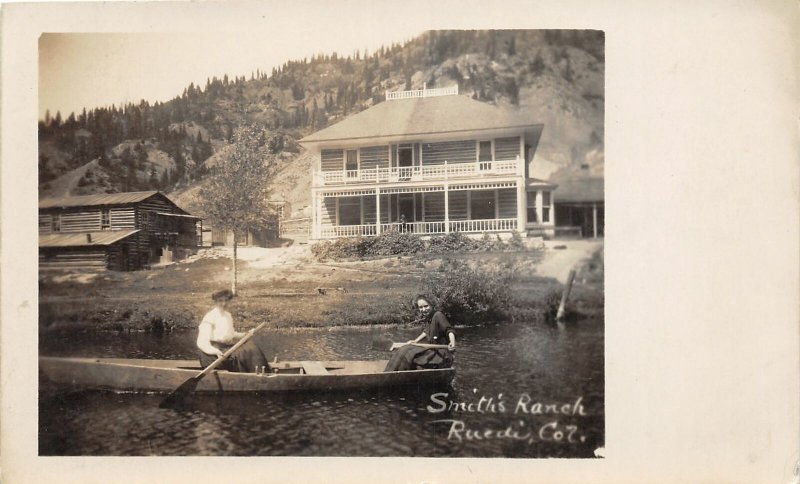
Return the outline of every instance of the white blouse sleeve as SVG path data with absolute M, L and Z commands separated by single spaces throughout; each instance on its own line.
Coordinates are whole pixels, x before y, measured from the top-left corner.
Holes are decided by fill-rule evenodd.
M 207 354 L 216 354 L 217 349 L 211 345 L 212 324 L 205 319 L 204 319 L 199 326 L 198 330 L 197 345 L 200 350 Z

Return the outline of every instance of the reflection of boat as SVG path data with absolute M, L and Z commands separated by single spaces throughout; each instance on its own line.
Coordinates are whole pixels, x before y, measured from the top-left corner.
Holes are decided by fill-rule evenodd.
M 371 361 L 288 361 L 272 363 L 272 372 L 264 374 L 240 373 L 214 370 L 199 382 L 196 392 L 255 392 L 311 390 L 339 390 L 373 388 L 409 385 L 441 385 L 449 383 L 455 375 L 454 368 L 417 370 L 383 373 L 387 360 Z M 202 370 L 196 360 L 177 360 L 39 357 L 39 370 L 53 383 L 78 387 L 151 392 L 170 392 Z

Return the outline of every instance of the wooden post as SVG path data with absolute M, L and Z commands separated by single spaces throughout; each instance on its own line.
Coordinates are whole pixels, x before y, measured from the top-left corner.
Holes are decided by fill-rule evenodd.
M 232 267 L 233 271 L 232 278 L 232 285 L 231 290 L 234 295 L 236 295 L 237 287 L 237 247 L 238 243 L 237 236 L 237 231 L 233 229 L 233 256 Z
M 571 269 L 569 273 L 567 284 L 562 296 L 561 302 L 557 312 L 556 321 L 562 321 L 565 315 L 565 306 L 571 290 L 575 275 L 575 269 Z

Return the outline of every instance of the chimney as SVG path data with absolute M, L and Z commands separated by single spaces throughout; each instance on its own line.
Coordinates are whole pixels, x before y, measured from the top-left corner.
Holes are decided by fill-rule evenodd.
M 92 241 L 91 234 L 89 233 L 86 234 L 86 239 L 87 243 L 91 243 Z

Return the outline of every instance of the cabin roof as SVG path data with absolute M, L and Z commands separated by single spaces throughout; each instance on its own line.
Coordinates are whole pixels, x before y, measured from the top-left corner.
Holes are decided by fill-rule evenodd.
M 414 98 L 382 102 L 333 125 L 312 134 L 299 141 L 303 143 L 313 143 L 364 138 L 375 138 L 395 136 L 409 136 L 453 132 L 523 127 L 539 125 L 528 112 L 501 108 L 460 95 L 452 95 L 421 98 Z
M 111 194 L 100 194 L 80 196 L 73 196 L 42 199 L 39 203 L 39 209 L 49 209 L 79 207 L 103 206 L 118 205 L 129 205 L 139 203 L 155 196 L 159 196 L 176 209 L 181 214 L 189 215 L 188 213 L 172 201 L 169 197 L 158 191 L 141 191 L 137 192 L 127 192 Z
M 129 192 L 109 194 L 99 194 L 80 196 L 57 197 L 44 199 L 39 202 L 39 208 L 56 208 L 88 206 L 112 205 L 138 203 L 159 193 L 158 191 L 140 191 L 138 192 Z
M 68 247 L 91 246 L 109 246 L 140 231 L 136 229 L 134 230 L 127 230 L 101 231 L 70 233 L 61 233 L 39 234 L 39 247 Z M 90 243 L 87 239 L 87 235 L 92 239 Z
M 604 202 L 604 178 L 581 178 L 567 180 L 558 183 L 558 189 L 553 192 L 555 202 Z

